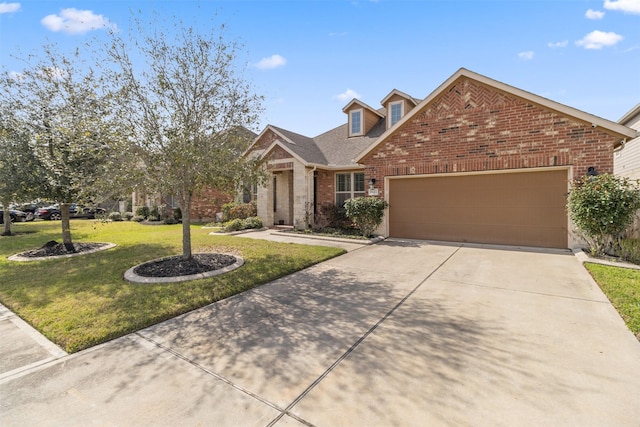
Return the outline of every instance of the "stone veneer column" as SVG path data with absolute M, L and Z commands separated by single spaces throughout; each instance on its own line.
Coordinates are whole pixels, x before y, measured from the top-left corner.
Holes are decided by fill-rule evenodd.
M 264 226 L 269 227 L 274 226 L 273 197 L 273 174 L 269 173 L 268 172 L 265 186 L 259 186 L 257 196 L 257 214 L 262 220 Z
M 305 223 L 305 204 L 307 201 L 311 201 L 308 196 L 308 179 L 306 167 L 302 164 L 298 162 L 294 162 L 293 177 L 293 219 L 292 224 L 297 228 L 306 229 L 307 225 Z

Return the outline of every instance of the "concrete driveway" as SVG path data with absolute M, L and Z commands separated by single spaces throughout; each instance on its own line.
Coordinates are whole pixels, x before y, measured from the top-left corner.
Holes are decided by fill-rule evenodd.
M 575 257 L 569 252 L 529 251 L 505 248 L 390 240 L 360 249 L 240 295 L 80 353 L 62 357 L 26 371 L 0 379 L 0 426 L 172 425 L 251 426 L 474 426 L 527 425 L 637 426 L 640 415 L 640 345 Z

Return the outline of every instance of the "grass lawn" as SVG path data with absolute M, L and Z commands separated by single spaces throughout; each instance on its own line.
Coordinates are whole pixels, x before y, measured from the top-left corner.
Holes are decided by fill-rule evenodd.
M 631 331 L 640 339 L 640 270 L 635 270 L 590 263 L 584 263 L 587 269 L 599 285 L 602 290 L 620 314 Z
M 342 249 L 296 244 L 288 244 L 227 236 L 209 236 L 210 229 L 192 226 L 192 246 L 194 252 L 224 252 L 237 254 L 244 258 L 246 265 L 229 273 L 201 280 L 171 284 L 133 284 L 123 280 L 123 274 L 128 268 L 152 259 L 181 253 L 181 225 L 143 225 L 133 222 L 103 222 L 87 220 L 75 220 L 71 222 L 73 240 L 77 242 L 111 242 L 117 244 L 115 248 L 96 253 L 68 258 L 25 262 L 13 262 L 6 260 L 9 255 L 40 247 L 49 240 L 61 241 L 60 221 L 14 224 L 11 229 L 19 235 L 0 237 L 0 302 L 6 306 L 68 352 L 75 352 L 126 334 L 233 295 L 343 253 Z

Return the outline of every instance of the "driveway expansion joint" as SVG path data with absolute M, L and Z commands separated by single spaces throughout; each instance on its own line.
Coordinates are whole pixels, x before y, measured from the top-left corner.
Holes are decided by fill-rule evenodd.
M 306 396 L 343 361 L 352 353 L 380 326 L 416 292 L 441 268 L 464 246 L 460 245 L 449 255 L 410 291 L 366 332 L 344 353 L 323 373 L 315 380 L 296 398 L 292 402 L 280 415 L 267 425 L 267 427 L 272 427 L 286 415 L 298 418 L 289 412 Z
M 135 332 L 134 335 L 143 340 L 152 344 L 160 349 L 169 353 L 179 359 L 202 371 L 216 379 L 234 388 L 243 393 L 268 406 L 282 413 L 283 413 L 284 409 L 243 387 L 235 383 L 229 379 L 207 368 L 190 358 L 174 350 L 167 346 L 160 343 L 149 337 L 143 335 L 139 332 Z

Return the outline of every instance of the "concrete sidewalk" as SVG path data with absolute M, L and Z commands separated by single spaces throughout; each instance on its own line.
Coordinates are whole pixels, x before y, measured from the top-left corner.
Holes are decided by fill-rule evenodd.
M 640 386 L 640 344 L 571 252 L 518 250 L 507 248 L 392 240 L 365 247 L 239 295 L 86 351 L 57 359 L 0 381 L 0 426 L 170 425 L 262 426 L 483 425 L 526 425 L 638 426 Z

